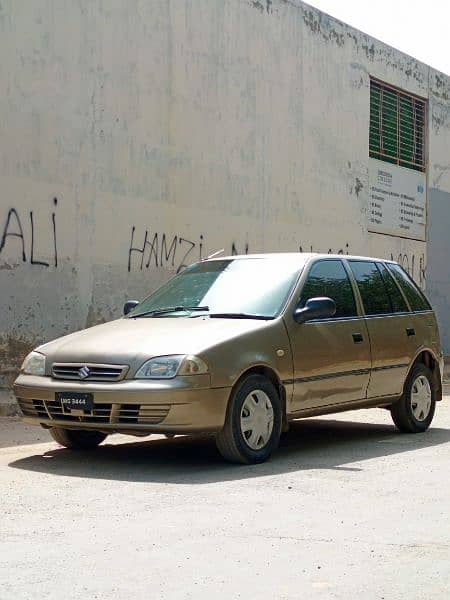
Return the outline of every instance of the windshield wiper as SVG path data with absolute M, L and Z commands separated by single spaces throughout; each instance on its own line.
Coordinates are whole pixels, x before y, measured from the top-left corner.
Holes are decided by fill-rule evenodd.
M 198 311 L 206 312 L 210 310 L 208 306 L 173 306 L 171 307 L 163 307 L 149 311 L 147 311 L 133 315 L 130 314 L 131 318 L 135 318 L 149 316 L 157 316 L 174 312 L 187 311 L 189 312 Z
M 267 320 L 271 320 L 275 317 L 255 314 L 239 313 L 234 313 L 230 312 L 228 313 L 210 313 L 208 316 L 211 318 L 221 318 L 244 319 L 252 319 Z

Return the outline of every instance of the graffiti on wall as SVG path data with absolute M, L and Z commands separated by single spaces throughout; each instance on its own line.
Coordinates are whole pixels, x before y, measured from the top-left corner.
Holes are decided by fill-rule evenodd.
M 395 254 L 391 253 L 390 259 L 399 263 L 408 273 L 422 289 L 425 289 L 426 281 L 426 275 L 427 269 L 425 255 L 424 253 L 417 254 L 413 253 L 401 253 Z
M 204 235 L 200 234 L 197 239 L 190 239 L 179 234 L 171 235 L 159 232 L 151 232 L 147 229 L 138 237 L 136 233 L 136 225 L 131 227 L 131 237 L 128 252 L 128 271 L 156 268 L 168 268 L 173 269 L 178 273 L 194 262 L 206 258 L 206 254 L 204 249 L 205 241 Z M 234 240 L 231 244 L 230 254 L 234 255 L 241 254 L 248 254 L 249 248 L 248 242 L 241 248 Z
M 58 264 L 58 257 L 56 227 L 56 214 L 55 210 L 52 211 L 50 219 L 50 235 L 52 242 L 52 252 L 50 257 L 45 257 L 49 260 L 44 260 L 38 256 L 38 241 L 36 217 L 33 210 L 30 210 L 26 216 L 21 218 L 19 212 L 14 208 L 10 208 L 7 213 L 6 219 L 2 228 L 0 238 L 0 256 L 5 249 L 7 244 L 13 240 L 18 240 L 17 248 L 19 261 L 30 264 L 48 268 L 50 266 L 57 268 Z M 28 237 L 25 232 L 25 221 L 29 226 L 30 233 Z M 54 207 L 58 205 L 58 200 L 55 196 L 52 201 Z M 48 230 L 45 234 L 48 240 Z
M 18 261 L 40 267 L 58 267 L 58 254 L 56 208 L 59 201 L 55 196 L 52 200 L 52 210 L 47 220 L 37 217 L 34 210 L 23 213 L 12 207 L 8 209 L 2 225 L 0 221 L 0 258 L 8 246 L 15 240 L 15 249 Z M 205 250 L 205 235 L 201 234 L 194 239 L 185 235 L 153 231 L 146 229 L 139 232 L 134 224 L 131 228 L 130 241 L 127 254 L 127 268 L 129 272 L 153 268 L 168 268 L 178 273 L 192 263 L 205 258 L 209 254 Z M 404 252 L 392 253 L 386 257 L 399 263 L 423 289 L 426 284 L 426 262 L 425 253 Z M 298 246 L 298 252 L 318 252 L 345 255 L 350 254 L 350 242 L 334 247 L 318 247 L 313 244 L 302 241 Z M 226 255 L 249 254 L 249 243 L 232 242 L 223 250 Z M 41 237 L 46 239 L 47 253 L 44 260 L 39 251 Z M 221 249 L 214 247 L 213 251 Z
M 350 246 L 348 242 L 342 246 L 336 249 L 328 247 L 328 249 L 319 249 L 312 244 L 305 244 L 307 245 L 299 244 L 299 252 L 312 253 L 324 253 L 331 254 L 348 255 Z

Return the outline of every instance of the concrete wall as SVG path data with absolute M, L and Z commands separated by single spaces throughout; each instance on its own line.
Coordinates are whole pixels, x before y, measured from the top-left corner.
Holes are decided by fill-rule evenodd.
M 433 71 L 430 75 L 430 94 L 429 105 L 430 121 L 429 134 L 430 138 L 429 157 L 430 166 L 428 175 L 429 187 L 428 212 L 428 250 L 427 291 L 433 303 L 438 317 L 442 342 L 445 354 L 450 355 L 450 78 Z
M 124 299 L 148 293 L 185 265 L 222 247 L 228 252 L 295 250 L 339 251 L 399 258 L 424 288 L 426 273 L 426 243 L 367 233 L 368 169 L 369 74 L 427 98 L 431 82 L 438 123 L 430 140 L 434 163 L 430 168 L 435 188 L 450 191 L 448 106 L 441 96 L 445 79 L 417 61 L 299 2 L 235 0 L 79 0 L 2 0 L 0 7 L 0 79 L 3 91 L 0 105 L 0 385 L 9 383 L 24 353 L 36 343 L 120 315 Z
M 431 188 L 430 192 L 428 217 L 429 233 L 428 255 L 427 288 L 428 294 L 433 300 L 433 304 L 438 317 L 441 337 L 445 354 L 450 355 L 450 226 L 450 193 Z

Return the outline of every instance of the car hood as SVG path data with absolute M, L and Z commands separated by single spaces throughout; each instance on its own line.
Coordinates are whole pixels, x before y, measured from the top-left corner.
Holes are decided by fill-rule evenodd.
M 201 354 L 209 348 L 217 345 L 224 341 L 238 337 L 252 331 L 266 327 L 271 321 L 251 319 L 234 319 L 212 318 L 206 316 L 193 318 L 182 317 L 176 318 L 123 318 L 74 333 L 57 339 L 39 347 L 37 350 L 48 357 L 47 368 L 54 362 L 97 363 L 130 365 L 132 371 L 138 368 L 143 361 L 151 357 L 174 354 Z

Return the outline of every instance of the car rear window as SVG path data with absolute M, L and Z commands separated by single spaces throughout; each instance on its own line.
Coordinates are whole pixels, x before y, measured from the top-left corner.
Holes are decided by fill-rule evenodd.
M 431 310 L 431 307 L 424 295 L 415 283 L 409 276 L 399 265 L 392 263 L 387 263 L 387 267 L 399 285 L 407 299 L 413 311 L 424 311 Z
M 396 313 L 403 312 L 409 312 L 409 309 L 401 292 L 399 288 L 390 274 L 386 267 L 383 263 L 376 263 L 378 268 L 380 272 L 391 302 L 392 308 L 392 312 Z

